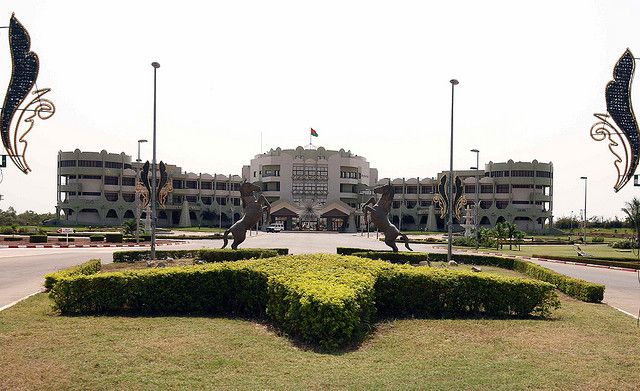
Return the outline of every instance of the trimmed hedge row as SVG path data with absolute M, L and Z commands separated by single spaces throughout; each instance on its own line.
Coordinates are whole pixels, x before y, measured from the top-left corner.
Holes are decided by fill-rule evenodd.
M 355 252 L 350 255 L 371 259 L 387 261 L 393 263 L 404 264 L 408 263 L 413 265 L 418 264 L 421 262 L 430 262 L 429 253 L 411 252 L 376 251 L 367 251 L 365 252 Z
M 31 235 L 29 238 L 29 242 L 32 243 L 47 243 L 47 235 L 43 235 L 37 234 L 39 235 Z
M 553 285 L 544 282 L 517 278 L 481 275 L 465 272 L 396 265 L 381 261 L 324 254 L 317 254 L 210 264 L 200 266 L 137 270 L 89 275 L 63 276 L 54 286 L 50 294 L 57 308 L 64 314 L 108 313 L 112 312 L 167 313 L 203 312 L 213 314 L 228 314 L 260 317 L 265 315 L 286 332 L 306 342 L 327 350 L 343 348 L 360 340 L 369 331 L 377 313 L 381 316 L 437 316 L 449 314 L 483 314 L 493 316 L 514 316 L 545 315 L 559 305 Z
M 640 262 L 630 259 L 626 258 L 604 257 L 593 258 L 589 257 L 567 256 L 561 256 L 535 255 L 535 254 L 531 257 L 540 258 L 550 258 L 550 259 L 590 264 L 619 267 L 638 269 L 640 269 Z
M 215 262 L 234 261 L 255 258 L 265 258 L 288 254 L 288 248 L 275 248 L 271 249 L 239 249 L 235 250 L 229 249 L 204 249 L 182 250 L 156 250 L 156 259 L 164 259 L 171 258 L 175 259 L 188 258 L 196 258 L 208 262 Z M 132 262 L 149 259 L 150 255 L 150 250 L 133 250 L 129 251 L 117 251 L 113 253 L 113 262 Z
M 454 254 L 455 261 L 462 263 L 480 265 L 494 266 L 518 271 L 528 276 L 554 284 L 562 292 L 577 299 L 588 302 L 601 302 L 604 294 L 604 285 L 593 283 L 580 279 L 570 277 L 525 260 L 516 259 L 493 256 L 486 256 L 463 254 Z M 447 257 L 447 253 L 429 253 L 429 257 L 431 261 L 441 261 L 446 262 Z
M 92 259 L 77 266 L 61 270 L 57 272 L 47 274 L 44 278 L 45 278 L 44 287 L 48 290 L 52 289 L 55 284 L 57 283 L 60 278 L 73 276 L 80 275 L 89 275 L 94 274 L 101 270 L 101 263 L 100 259 Z
M 342 247 L 337 247 L 336 249 L 336 253 L 340 255 L 350 255 L 356 252 L 386 252 L 386 250 L 375 250 L 363 248 Z

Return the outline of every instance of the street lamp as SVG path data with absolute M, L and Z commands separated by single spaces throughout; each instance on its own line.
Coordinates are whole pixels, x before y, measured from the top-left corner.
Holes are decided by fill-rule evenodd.
M 479 248 L 479 223 L 478 219 L 479 197 L 479 149 L 473 149 L 470 151 L 476 153 L 476 166 L 470 168 L 476 170 L 475 196 L 475 204 L 474 208 L 475 212 L 475 218 L 474 218 L 476 238 L 476 250 L 480 249 Z
M 140 195 L 137 191 L 135 194 L 136 206 L 136 244 L 139 244 L 139 232 L 140 228 L 139 225 L 141 213 L 140 199 Z M 138 142 L 138 153 L 136 161 L 138 164 L 136 167 L 136 181 L 140 180 L 139 175 L 140 177 L 140 165 L 141 161 L 140 154 L 140 143 L 145 143 L 148 141 L 145 139 L 139 139 Z
M 586 238 L 587 218 L 587 176 L 583 176 L 579 178 L 584 180 L 584 213 L 583 218 L 584 222 L 583 239 L 583 243 L 587 244 L 586 243 Z
M 454 116 L 454 87 L 459 84 L 458 80 L 454 79 L 450 79 L 451 87 L 451 123 L 450 146 L 450 164 L 449 175 L 448 198 L 448 246 L 447 261 L 450 262 L 452 257 L 452 234 L 453 216 L 452 212 L 453 204 L 453 132 L 454 128 L 453 124 Z
M 156 160 L 156 103 L 157 89 L 156 76 L 157 70 L 161 65 L 157 62 L 152 62 L 151 64 L 154 69 L 154 79 L 153 102 L 153 146 L 152 169 L 152 187 L 151 202 L 152 206 L 151 227 L 151 242 L 150 255 L 152 260 L 155 260 L 156 240 L 156 189 L 157 185 Z

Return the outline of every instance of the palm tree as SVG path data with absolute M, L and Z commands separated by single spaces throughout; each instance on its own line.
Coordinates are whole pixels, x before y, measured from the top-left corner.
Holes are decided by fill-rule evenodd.
M 636 239 L 636 246 L 640 241 L 640 199 L 635 197 L 629 202 L 625 202 L 625 207 L 621 209 L 627 216 L 627 220 L 633 227 Z
M 500 222 L 501 223 L 497 223 L 492 231 L 493 235 L 496 239 L 496 248 L 498 251 L 501 247 L 501 239 L 506 238 L 507 234 L 508 233 L 507 228 L 504 223 Z

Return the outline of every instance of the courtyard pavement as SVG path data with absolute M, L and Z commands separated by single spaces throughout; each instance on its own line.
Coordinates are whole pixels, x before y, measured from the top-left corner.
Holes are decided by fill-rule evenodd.
M 124 249 L 120 248 L 59 248 L 13 249 L 0 249 L 0 309 L 42 289 L 43 277 L 46 273 L 72 266 L 93 258 L 101 258 L 103 263 L 112 262 L 112 252 Z M 365 234 L 344 234 L 321 232 L 304 232 L 258 233 L 253 232 L 240 247 L 249 248 L 261 248 L 278 247 L 289 248 L 291 254 L 314 253 L 336 253 L 336 247 L 357 247 L 383 250 L 388 248 L 383 242 L 376 239 L 375 233 Z M 536 263 L 569 276 L 606 285 L 604 302 L 614 307 L 631 314 L 637 314 L 640 303 L 640 286 L 635 272 L 624 271 L 550 262 L 542 260 L 531 260 Z M 222 244 L 222 240 L 193 240 L 169 247 L 172 249 L 219 248 Z M 410 244 L 413 250 L 431 252 L 446 252 L 446 245 Z M 399 249 L 403 250 L 404 246 L 399 244 Z

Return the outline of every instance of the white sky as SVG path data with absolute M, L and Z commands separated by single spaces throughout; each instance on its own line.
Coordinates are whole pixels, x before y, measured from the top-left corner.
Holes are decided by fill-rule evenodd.
M 28 160 L 34 172 L 25 176 L 10 164 L 3 172 L 0 208 L 31 209 L 42 212 L 55 210 L 56 156 L 58 149 L 136 153 L 136 139 L 152 137 L 152 60 L 162 63 L 158 73 L 158 158 L 192 172 L 241 174 L 241 166 L 260 150 L 260 132 L 265 150 L 275 147 L 291 148 L 308 143 L 309 126 L 321 135 L 313 143 L 332 149 L 344 148 L 366 157 L 383 177 L 426 177 L 449 168 L 450 79 L 456 77 L 454 169 L 465 169 L 476 163 L 472 148 L 481 150 L 480 161 L 552 161 L 554 165 L 554 216 L 564 216 L 583 207 L 583 175 L 589 176 L 588 215 L 621 216 L 620 207 L 638 192 L 630 182 L 619 194 L 614 194 L 615 170 L 606 143 L 592 141 L 588 134 L 595 112 L 605 112 L 604 87 L 611 77 L 612 67 L 627 46 L 640 55 L 640 2 L 631 0 L 519 1 L 201 1 L 166 2 L 154 1 L 49 1 L 3 0 L 0 4 L 0 25 L 7 25 L 12 11 L 26 27 L 42 63 L 38 86 L 53 88 L 50 97 L 57 106 L 55 117 L 37 124 L 29 139 Z M 0 95 L 4 95 L 11 68 L 6 29 L 0 29 Z M 143 159 L 151 159 L 151 142 L 143 146 Z M 634 99 L 640 101 L 640 86 L 636 87 Z

